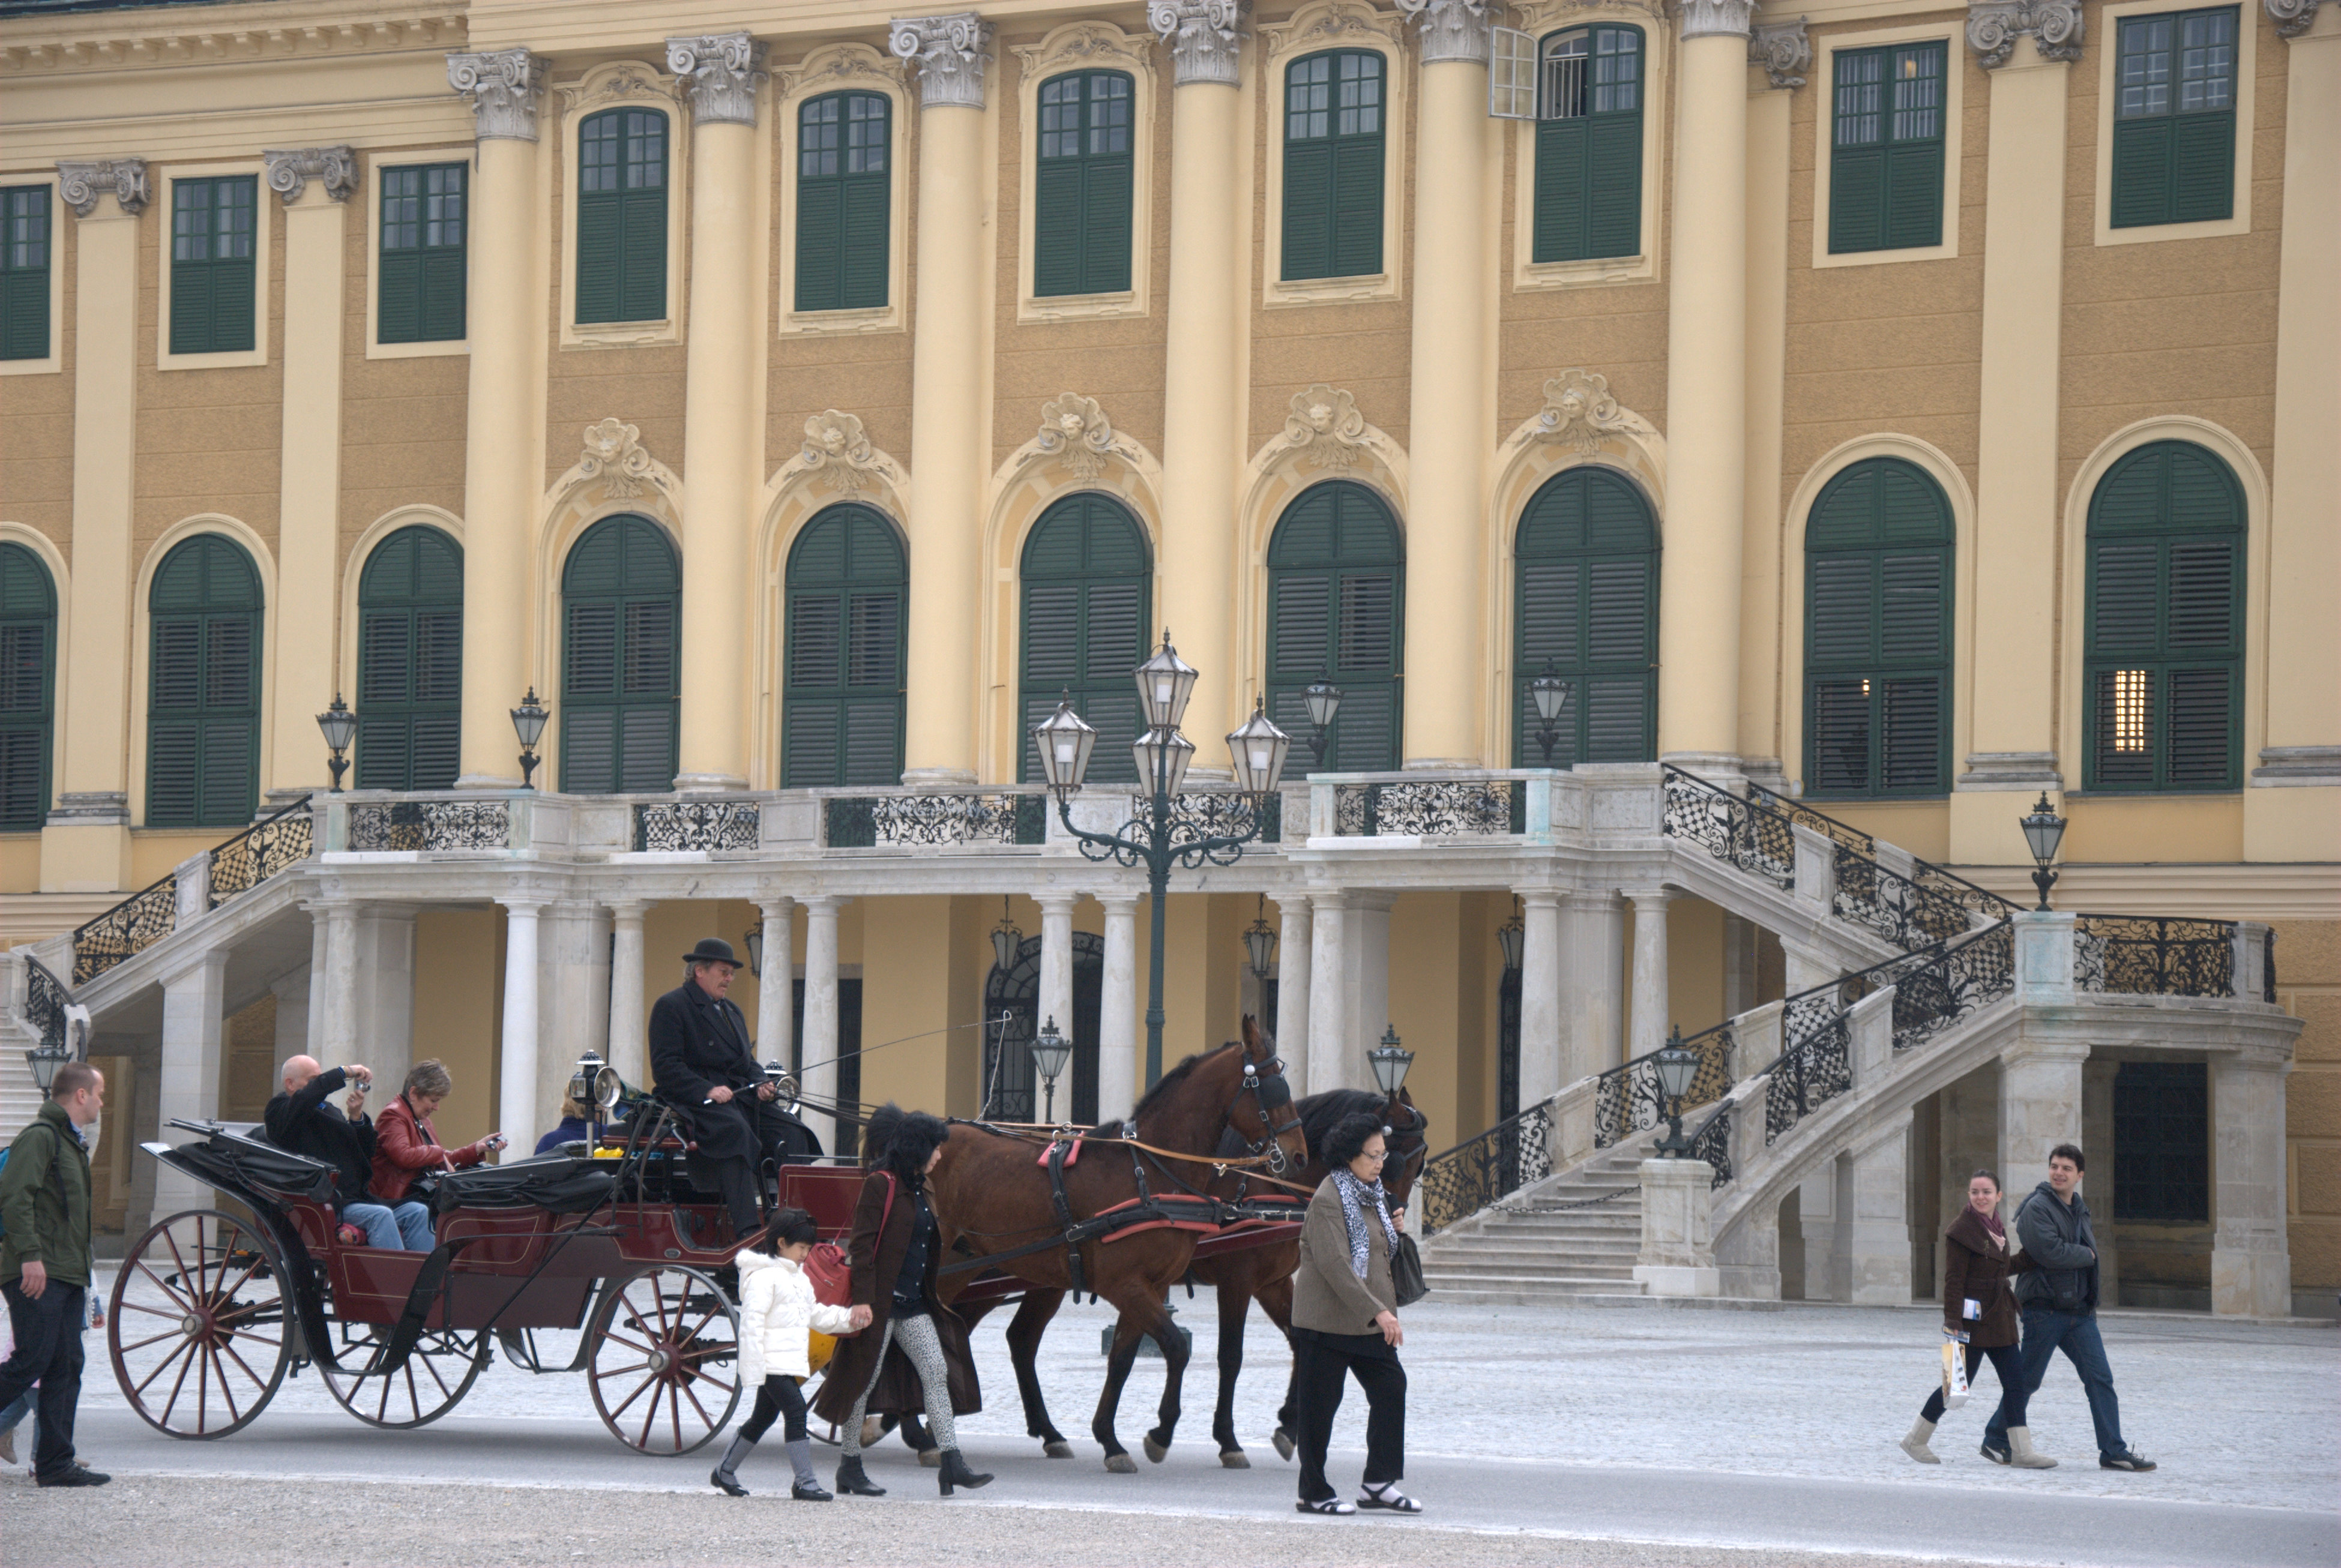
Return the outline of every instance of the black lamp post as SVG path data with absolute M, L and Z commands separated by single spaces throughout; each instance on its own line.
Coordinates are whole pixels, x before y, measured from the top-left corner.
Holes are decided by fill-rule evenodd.
M 1303 700 L 1313 730 L 1310 738 L 1314 758 L 1314 771 L 1323 771 L 1330 729 L 1342 704 L 1343 691 L 1321 673 L 1320 678 L 1304 690 Z
M 342 695 L 337 691 L 329 709 L 316 716 L 316 720 L 332 753 L 329 764 L 332 780 L 331 788 L 335 793 L 340 790 L 342 779 L 348 766 L 344 756 L 354 741 L 357 727 L 357 716 L 346 707 Z
M 1539 727 L 1535 737 L 1540 748 L 1543 766 L 1551 767 L 1554 748 L 1559 738 L 1559 726 L 1571 689 L 1569 683 L 1557 675 L 1552 660 L 1548 659 L 1544 671 L 1530 681 L 1530 690 L 1539 719 Z
M 2051 808 L 2043 790 L 2032 812 L 2019 819 L 2028 849 L 2037 863 L 2032 878 L 2039 896 L 2038 911 L 2049 911 L 2048 892 L 2059 875 L 2052 866 L 2067 822 Z
M 1503 968 L 1507 974 L 1518 974 L 1522 969 L 1524 945 L 1524 922 L 1519 896 L 1515 894 L 1515 908 L 1510 918 L 1499 927 L 1496 933 L 1502 957 Z
M 1072 1049 L 1072 1043 L 1061 1032 L 1052 1014 L 1031 1044 L 1030 1050 L 1035 1069 L 1043 1081 L 1045 1097 L 1044 1123 L 1052 1123 L 1054 1084 L 1066 1069 Z
M 1070 816 L 1070 798 L 1081 786 L 1097 732 L 1074 712 L 1068 698 L 1032 730 L 1048 784 L 1058 797 L 1061 819 L 1091 861 L 1147 868 L 1151 896 L 1151 967 L 1147 1026 L 1146 1086 L 1161 1077 L 1166 907 L 1169 877 L 1173 866 L 1233 865 L 1245 843 L 1259 837 L 1267 799 L 1278 786 L 1290 742 L 1257 702 L 1253 715 L 1227 737 L 1239 790 L 1250 799 L 1249 824 L 1242 833 L 1205 837 L 1175 817 L 1175 797 L 1195 748 L 1177 729 L 1197 677 L 1178 657 L 1166 630 L 1161 646 L 1134 674 L 1148 729 L 1132 744 L 1141 785 L 1151 791 L 1141 801 L 1141 813 L 1111 835 L 1076 828 Z
M 1256 979 L 1264 983 L 1273 959 L 1277 940 L 1276 933 L 1264 918 L 1264 894 L 1259 896 L 1255 920 L 1241 933 L 1250 967 Z
M 1656 1144 L 1657 1150 L 1663 1157 L 1680 1158 L 1690 1146 L 1681 1135 L 1681 1103 L 1701 1062 L 1698 1054 L 1684 1046 L 1679 1026 L 1675 1027 L 1667 1045 L 1652 1055 L 1660 1094 L 1669 1106 L 1669 1134 Z
M 511 710 L 511 718 L 522 748 L 519 760 L 523 770 L 523 789 L 532 789 L 533 771 L 539 760 L 535 749 L 549 719 L 549 710 L 541 705 L 531 685 L 522 705 Z
M 1385 1034 L 1379 1045 L 1367 1052 L 1368 1063 L 1375 1080 L 1386 1097 L 1395 1097 L 1402 1087 L 1416 1053 L 1402 1048 L 1393 1026 L 1386 1025 Z

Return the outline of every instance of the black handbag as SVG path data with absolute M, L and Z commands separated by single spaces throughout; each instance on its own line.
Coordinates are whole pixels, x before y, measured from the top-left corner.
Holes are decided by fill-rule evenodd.
M 1411 1233 L 1400 1232 L 1390 1257 L 1390 1274 L 1398 1307 L 1408 1306 L 1426 1296 L 1430 1291 L 1417 1244 Z

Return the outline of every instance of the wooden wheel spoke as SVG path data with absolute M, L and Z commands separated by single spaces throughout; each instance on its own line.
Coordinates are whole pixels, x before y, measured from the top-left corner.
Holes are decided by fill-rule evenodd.
M 234 1360 L 235 1364 L 256 1386 L 264 1389 L 267 1386 L 266 1382 L 252 1370 L 231 1342 L 219 1347 L 220 1353 Z
M 413 1419 L 419 1423 L 423 1413 L 419 1388 L 413 1374 L 414 1358 L 411 1356 L 402 1372 Z
M 181 1316 L 194 1309 L 194 1303 L 146 1265 L 142 1257 L 137 1267 L 163 1291 L 166 1298 L 179 1305 Z
M 681 1452 L 683 1447 L 680 1420 L 680 1399 L 677 1388 L 672 1384 L 667 1391 L 672 1429 L 675 1452 Z
M 707 1412 L 687 1381 L 681 1385 L 681 1391 L 684 1397 L 689 1398 L 699 1416 L 711 1431 L 719 1424 Z M 678 1427 L 677 1439 L 680 1447 L 680 1433 Z
M 697 1342 L 702 1330 L 723 1310 L 720 1303 L 717 1306 L 712 1308 L 688 1331 L 680 1337 L 680 1343 L 690 1344 Z
M 190 1273 L 180 1252 L 176 1238 L 167 1228 L 163 1234 L 163 1239 L 172 1254 L 175 1270 L 174 1277 L 184 1281 L 189 1277 Z M 200 1243 L 200 1224 L 198 1221 L 197 1233 L 198 1247 Z M 199 1291 L 201 1283 L 199 1276 L 195 1282 Z
M 657 1380 L 655 1373 L 649 1373 L 644 1379 L 624 1401 L 607 1413 L 612 1422 L 622 1416 L 644 1390 L 652 1386 Z M 645 1363 L 640 1367 L 618 1369 L 610 1375 L 613 1382 L 616 1376 L 635 1371 L 647 1371 L 649 1363 Z
M 164 1358 L 132 1392 L 134 1395 L 143 1394 L 146 1388 L 150 1385 L 179 1358 L 189 1354 L 195 1343 L 182 1335 L 180 1346 Z
M 241 1422 L 241 1414 L 224 1374 L 224 1367 L 219 1364 L 219 1352 L 215 1347 L 207 1351 L 216 1374 L 217 1386 L 224 1401 L 227 1405 L 232 1422 Z
M 254 1261 L 233 1285 L 224 1286 L 221 1292 L 218 1299 L 223 1303 L 231 1301 L 236 1291 L 240 1289 L 259 1272 L 261 1262 L 255 1254 Z
M 668 1311 L 665 1294 L 654 1276 L 651 1282 L 652 1304 L 656 1310 L 660 1327 L 660 1337 L 671 1337 L 672 1323 Z M 680 1316 L 680 1300 L 675 1315 Z
M 443 1378 L 437 1372 L 434 1360 L 426 1356 L 423 1360 L 424 1368 L 438 1385 L 442 1394 L 452 1399 L 453 1394 Z
M 651 1345 L 641 1344 L 624 1337 L 613 1330 L 605 1330 L 602 1337 L 607 1342 L 619 1345 L 636 1351 L 647 1356 L 652 1353 L 653 1348 Z
M 659 1397 L 657 1392 L 653 1392 L 652 1396 L 646 1405 L 646 1412 L 639 1439 L 634 1446 L 645 1450 L 649 1449 L 651 1429 L 658 1414 Z M 652 1381 L 654 1386 L 659 1381 L 654 1375 Z
M 185 1315 L 184 1311 L 174 1311 L 131 1301 L 125 1300 L 119 1304 L 117 1310 L 121 1312 L 135 1312 L 174 1319 L 182 1319 Z

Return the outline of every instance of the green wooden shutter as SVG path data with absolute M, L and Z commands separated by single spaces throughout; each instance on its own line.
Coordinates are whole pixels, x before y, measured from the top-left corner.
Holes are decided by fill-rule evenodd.
M 164 561 L 150 589 L 150 684 L 146 825 L 156 827 L 234 827 L 248 823 L 256 812 L 262 610 L 257 576 L 242 549 L 223 536 L 205 533 L 181 542 Z
M 1343 690 L 1343 701 L 1328 739 L 1327 770 L 1386 770 L 1399 767 L 1401 743 L 1404 620 L 1404 548 L 1395 519 L 1375 491 L 1353 481 L 1337 481 L 1313 485 L 1288 506 L 1271 538 L 1269 554 L 1268 665 L 1264 683 L 1269 709 L 1276 722 L 1294 735 L 1305 762 L 1313 764 L 1303 691 L 1310 683 L 1328 676 Z
M 51 329 L 49 315 L 53 253 L 50 193 L 45 185 L 0 188 L 0 360 L 45 359 L 50 352 Z
M 1808 522 L 1805 788 L 1814 797 L 1888 798 L 1941 794 L 1948 789 L 1952 525 L 1948 503 L 1930 478 L 1909 464 L 1882 458 L 1855 464 L 1833 479 L 1815 504 Z
M 1287 70 L 1281 277 L 1290 281 L 1378 273 L 1384 269 L 1382 251 L 1386 101 L 1383 56 L 1370 51 L 1330 51 L 1297 59 Z
M 667 116 L 654 110 L 619 108 L 592 115 L 582 124 L 577 202 L 576 321 L 581 324 L 611 322 L 657 321 L 666 319 L 667 167 Z
M 256 341 L 256 176 L 173 180 L 173 247 L 170 275 L 172 313 L 170 342 L 173 354 L 251 351 Z
M 2238 10 L 2226 7 L 2122 18 L 2117 38 L 2117 87 L 2109 226 L 2127 227 L 2226 219 L 2233 215 Z
M 902 766 L 903 660 L 905 655 L 907 574 L 902 547 L 892 524 L 868 507 L 846 503 L 827 509 L 805 526 L 791 551 L 787 574 L 787 615 L 782 676 L 782 785 L 788 788 L 852 785 L 890 786 L 900 782 Z
M 418 526 L 393 531 L 369 556 L 360 584 L 359 721 L 354 778 L 358 788 L 404 790 L 450 789 L 459 772 L 463 564 L 460 548 L 437 530 Z
M 794 310 L 802 311 L 877 308 L 888 303 L 891 209 L 891 101 L 880 94 L 839 92 L 810 100 L 800 109 L 796 212 Z
M 1131 204 L 1132 199 L 1131 78 L 1120 72 L 1088 72 L 1055 76 L 1041 85 L 1033 223 L 1034 292 L 1041 296 L 1124 292 L 1131 288 Z
M 1579 27 L 1549 35 L 1540 44 L 1532 260 L 1545 262 L 1633 255 L 1640 251 L 1640 192 L 1642 131 L 1642 33 L 1638 27 Z
M 1147 657 L 1151 623 L 1151 556 L 1145 536 L 1134 518 L 1118 502 L 1096 493 L 1076 493 L 1053 503 L 1034 525 L 1021 557 L 1020 703 L 1026 730 L 1020 763 L 1020 780 L 1042 777 L 1029 728 L 1053 711 L 1061 695 L 1069 694 L 1084 719 L 1099 730 L 1087 777 L 1098 783 L 1132 782 L 1138 777 L 1131 749 L 1142 721 L 1131 671 Z
M 382 171 L 381 251 L 378 262 L 377 341 L 384 343 L 459 341 L 466 335 L 467 165 L 459 164 L 387 168 Z
M 1941 42 L 1837 52 L 1835 59 L 1829 209 L 1829 247 L 1832 253 L 1935 246 L 1942 243 L 1947 48 Z
M 623 514 L 596 522 L 573 548 L 563 575 L 563 650 L 561 702 L 561 788 L 574 793 L 659 793 L 672 789 L 677 766 L 680 565 L 663 531 L 645 518 Z
M 0 543 L 0 831 L 36 831 L 44 826 L 48 805 L 53 740 L 56 606 L 54 584 L 44 563 L 29 550 L 18 544 Z
M 1657 538 L 1647 501 L 1623 476 L 1597 465 L 1567 469 L 1542 486 L 1523 511 L 1515 542 L 1514 766 L 1545 765 L 1531 682 L 1549 669 L 1570 684 L 1551 756 L 1552 766 L 1566 767 L 1579 761 L 1641 761 L 1655 757 Z

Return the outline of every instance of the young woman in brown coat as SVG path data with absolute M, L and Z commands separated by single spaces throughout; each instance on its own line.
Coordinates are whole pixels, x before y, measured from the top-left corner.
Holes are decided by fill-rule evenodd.
M 1979 1169 L 1969 1178 L 1967 1204 L 1947 1230 L 1942 1298 L 1946 1336 L 1965 1335 L 1965 1373 L 1971 1383 L 1982 1359 L 1988 1357 L 1999 1379 L 2009 1425 L 2010 1464 L 2024 1468 L 2052 1468 L 2057 1462 L 2037 1454 L 2031 1447 L 2026 1413 L 2027 1393 L 2018 1357 L 2019 1318 L 2008 1278 L 2031 1265 L 1997 1215 L 2001 1195 L 1996 1174 Z M 1939 1385 L 1929 1395 L 1914 1427 L 1899 1444 L 1916 1462 L 1939 1464 L 1928 1444 L 1947 1406 Z

